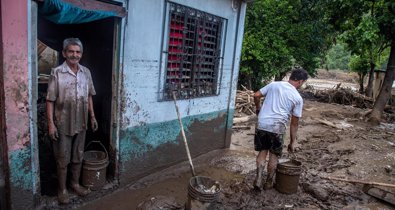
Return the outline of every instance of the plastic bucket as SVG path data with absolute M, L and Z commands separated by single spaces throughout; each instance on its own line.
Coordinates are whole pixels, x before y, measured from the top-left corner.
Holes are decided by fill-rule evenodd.
M 100 141 L 91 141 L 86 148 L 88 148 L 91 143 L 99 143 L 104 150 L 104 151 L 89 150 L 84 152 L 82 168 L 82 185 L 91 189 L 92 190 L 98 190 L 102 188 L 106 182 L 106 170 L 109 163 L 108 158 L 108 154 L 105 148 Z
M 292 194 L 297 192 L 299 181 L 300 175 L 302 171 L 301 166 L 301 162 L 296 160 L 291 160 L 281 163 L 278 164 L 276 172 L 276 180 L 275 189 L 281 193 L 288 194 Z
M 218 182 L 208 177 L 200 176 L 195 176 L 190 179 L 188 187 L 188 200 L 186 205 L 186 209 L 189 210 L 197 210 L 197 209 L 201 210 L 208 209 L 212 203 L 218 199 L 221 190 L 220 186 Z

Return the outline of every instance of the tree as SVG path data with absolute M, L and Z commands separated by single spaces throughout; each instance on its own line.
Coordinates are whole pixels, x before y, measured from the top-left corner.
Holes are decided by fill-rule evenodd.
M 327 70 L 332 69 L 349 70 L 350 52 L 345 49 L 345 44 L 340 42 L 338 42 L 329 49 L 326 55 L 325 60 L 325 67 Z
M 395 2 L 391 1 L 385 1 L 383 10 L 381 10 L 377 13 L 379 25 L 380 30 L 384 35 L 387 39 L 391 41 L 391 49 L 385 76 L 380 92 L 375 102 L 374 106 L 370 115 L 370 122 L 377 122 L 381 119 L 382 113 L 390 97 L 393 82 L 395 78 Z
M 274 1 L 255 1 L 247 11 L 245 29 L 242 52 L 241 67 L 241 74 L 247 79 L 250 84 L 249 88 L 253 89 L 257 89 L 261 87 L 261 81 L 265 79 L 269 79 L 285 68 L 290 68 L 291 64 L 291 58 L 289 55 L 289 50 L 287 49 L 285 40 L 283 36 L 289 32 L 287 19 L 291 17 L 293 12 L 285 2 L 279 2 L 276 6 Z M 274 9 L 277 5 L 278 10 Z M 288 14 L 288 17 L 284 15 L 282 14 Z
M 314 74 L 319 63 L 319 58 L 325 49 L 328 34 L 328 29 L 323 22 L 321 13 L 317 4 L 318 0 L 258 0 L 248 6 L 247 10 L 241 62 L 240 79 L 240 83 L 247 84 L 250 89 L 260 89 L 262 80 L 268 80 L 275 76 L 277 81 L 281 79 L 296 66 L 301 66 L 307 70 L 310 74 Z
M 346 31 L 340 36 L 341 38 L 347 45 L 352 54 L 362 57 L 367 58 L 369 62 L 370 67 L 368 83 L 365 95 L 372 97 L 373 95 L 373 89 L 374 71 L 380 59 L 381 55 L 384 51 L 389 45 L 389 42 L 382 36 L 380 36 L 379 25 L 378 27 L 377 21 L 373 15 L 375 12 L 375 5 L 373 2 L 370 11 L 368 14 L 363 14 L 362 18 L 357 27 Z
M 356 72 L 358 74 L 359 92 L 362 93 L 363 93 L 364 89 L 364 79 L 367 74 L 368 74 L 370 65 L 369 64 L 369 59 L 364 58 L 359 56 L 352 56 L 350 60 L 349 66 L 351 70 L 352 71 Z
M 349 31 L 360 25 L 363 21 L 363 17 L 369 14 L 372 16 L 377 23 L 379 30 L 378 35 L 388 43 L 391 43 L 391 49 L 386 72 L 383 84 L 370 115 L 369 121 L 376 123 L 380 121 L 385 106 L 389 99 L 392 85 L 395 75 L 395 2 L 392 0 L 368 0 L 364 1 L 356 0 L 323 0 L 320 2 L 327 12 L 329 22 L 337 31 L 342 32 Z M 376 8 L 374 13 L 370 13 L 372 7 Z

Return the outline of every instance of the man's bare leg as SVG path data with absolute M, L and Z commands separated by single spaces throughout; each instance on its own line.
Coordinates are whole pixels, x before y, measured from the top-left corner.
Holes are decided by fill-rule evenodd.
M 269 157 L 267 178 L 265 183 L 264 185 L 264 189 L 267 190 L 273 188 L 273 178 L 277 167 L 278 159 L 277 155 L 273 154 L 270 151 L 269 153 Z
M 256 171 L 256 177 L 254 181 L 254 189 L 259 191 L 262 185 L 262 174 L 264 170 L 266 163 L 266 159 L 268 151 L 269 150 L 262 150 L 262 152 L 261 150 L 257 156 L 256 161 L 257 170 Z

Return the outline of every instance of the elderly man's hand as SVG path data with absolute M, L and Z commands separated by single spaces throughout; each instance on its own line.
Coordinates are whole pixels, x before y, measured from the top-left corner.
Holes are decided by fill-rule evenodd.
M 95 117 L 92 117 L 91 120 L 91 127 L 93 131 L 94 132 L 98 130 L 98 124 Z
M 51 122 L 48 126 L 48 132 L 49 136 L 52 140 L 57 141 L 58 139 L 58 134 L 56 126 L 52 123 Z

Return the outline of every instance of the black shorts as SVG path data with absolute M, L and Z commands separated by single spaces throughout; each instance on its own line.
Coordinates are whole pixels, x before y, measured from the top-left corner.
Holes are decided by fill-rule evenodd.
M 254 141 L 254 145 L 255 151 L 269 150 L 272 153 L 279 157 L 282 155 L 282 150 L 284 139 L 284 134 L 280 134 L 272 133 L 267 131 L 261 130 L 256 129 Z

